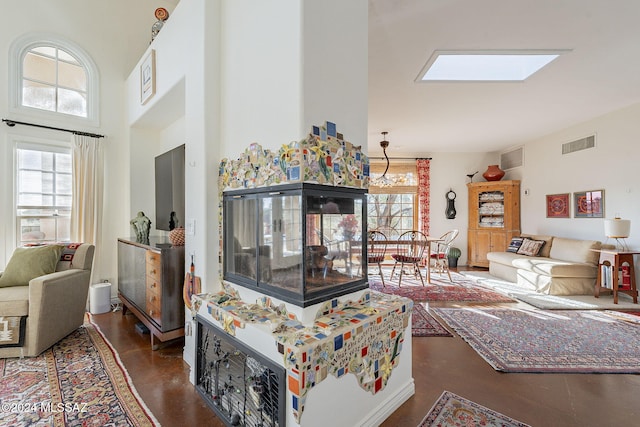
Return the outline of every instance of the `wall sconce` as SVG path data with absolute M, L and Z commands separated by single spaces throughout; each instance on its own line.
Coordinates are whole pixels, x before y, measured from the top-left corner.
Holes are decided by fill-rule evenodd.
M 628 247 L 625 240 L 630 234 L 630 220 L 625 220 L 621 218 L 617 216 L 613 219 L 604 219 L 604 233 L 607 238 L 611 238 L 616 240 L 616 249 L 628 251 Z

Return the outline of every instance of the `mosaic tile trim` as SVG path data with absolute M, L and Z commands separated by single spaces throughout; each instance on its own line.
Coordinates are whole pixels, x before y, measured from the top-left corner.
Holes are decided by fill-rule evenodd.
M 292 406 L 295 419 L 300 422 L 306 401 L 308 391 L 330 374 L 338 378 L 350 373 L 356 376 L 360 387 L 375 394 L 384 389 L 393 370 L 397 365 L 404 341 L 404 332 L 408 325 L 413 305 L 413 300 L 402 298 L 386 298 L 390 295 L 367 291 L 362 299 L 356 303 L 348 302 L 341 305 L 336 299 L 325 303 L 326 310 L 314 321 L 315 326 L 277 336 L 278 350 L 283 353 L 287 372 L 287 386 L 292 396 Z
M 263 148 L 257 143 L 251 144 L 237 160 L 221 159 L 219 170 L 219 189 L 229 189 L 253 188 L 288 183 L 307 182 L 330 185 L 360 188 L 369 188 L 369 161 L 367 156 L 361 152 L 361 148 L 344 139 L 343 134 L 338 132 L 335 123 L 325 122 L 324 126 L 313 126 L 306 139 L 285 144 L 276 152 Z
M 248 304 L 241 300 L 238 292 L 228 282 L 222 282 L 222 291 L 215 293 L 206 293 L 192 296 L 192 305 L 197 313 L 204 302 L 210 316 L 221 324 L 224 331 L 235 337 L 235 331 L 236 327 L 244 328 L 246 323 L 271 324 L 274 330 L 290 322 L 300 324 L 295 314 L 289 313 L 283 303 L 277 306 L 273 302 L 270 297 L 264 296 L 254 304 Z
M 235 335 L 235 327 L 244 328 L 247 323 L 270 324 L 278 350 L 282 354 L 287 372 L 287 388 L 291 392 L 293 413 L 297 423 L 301 419 L 308 391 L 331 374 L 339 378 L 349 373 L 356 375 L 360 387 L 374 394 L 385 388 L 393 369 L 397 366 L 404 341 L 404 332 L 407 328 L 414 302 L 406 298 L 374 292 L 365 292 L 360 300 L 343 302 L 336 299 L 325 302 L 319 310 L 312 326 L 304 326 L 292 313 L 288 313 L 283 304 L 275 306 L 269 297 L 263 297 L 255 304 L 247 304 L 240 300 L 237 293 L 230 285 L 225 283 L 223 291 L 213 294 L 201 294 L 194 297 L 194 306 L 198 308 L 204 303 L 210 316 L 219 322 L 227 333 Z

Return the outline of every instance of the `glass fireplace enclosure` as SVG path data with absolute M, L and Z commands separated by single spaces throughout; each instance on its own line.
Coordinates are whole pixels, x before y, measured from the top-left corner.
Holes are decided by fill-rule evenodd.
M 223 195 L 223 265 L 224 279 L 294 304 L 303 307 L 325 301 L 348 293 L 367 288 L 366 246 L 363 242 L 363 235 L 366 242 L 366 190 L 305 183 L 299 183 L 253 189 L 228 191 Z

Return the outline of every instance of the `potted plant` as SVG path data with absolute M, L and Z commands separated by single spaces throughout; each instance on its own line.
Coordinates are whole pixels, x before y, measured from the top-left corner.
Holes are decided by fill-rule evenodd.
M 447 253 L 448 263 L 449 267 L 457 267 L 458 261 L 458 259 L 461 255 L 461 251 L 459 248 L 455 247 L 450 247 Z

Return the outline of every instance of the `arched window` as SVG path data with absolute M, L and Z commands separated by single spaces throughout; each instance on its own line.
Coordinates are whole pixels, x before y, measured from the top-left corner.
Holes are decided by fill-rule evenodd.
M 13 44 L 11 58 L 12 63 L 11 72 L 12 110 L 37 115 L 46 115 L 57 114 L 98 125 L 97 101 L 98 97 L 98 73 L 93 61 L 81 48 L 68 41 L 52 35 L 32 34 L 17 39 Z

